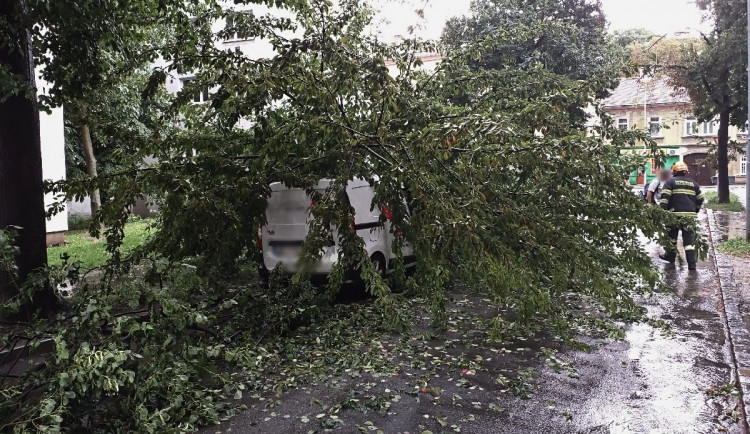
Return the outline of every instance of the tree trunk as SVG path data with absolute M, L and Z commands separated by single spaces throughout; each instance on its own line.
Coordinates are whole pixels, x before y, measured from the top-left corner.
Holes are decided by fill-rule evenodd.
M 46 243 L 46 231 L 39 115 L 35 97 L 30 99 L 23 92 L 0 103 L 0 230 L 13 226 L 20 227 L 15 243 L 19 250 L 16 261 L 19 281 L 14 282 L 7 270 L 0 270 L 0 303 L 18 294 L 19 286 L 31 272 L 45 266 L 47 262 Z M 31 40 L 29 30 L 20 28 L 20 18 L 27 12 L 25 0 L 2 0 L 0 4 L 0 20 L 12 28 L 14 45 L 6 46 L 0 45 L 0 66 L 23 78 L 24 83 L 35 89 L 35 75 L 33 58 L 31 52 Z M 58 299 L 49 285 L 36 290 L 32 306 L 26 306 L 24 313 L 28 316 L 34 310 L 41 310 L 44 315 L 53 312 L 58 305 Z
M 93 147 L 89 125 L 88 124 L 87 113 L 85 108 L 80 108 L 80 131 L 83 148 L 85 163 L 86 163 L 87 173 L 92 179 L 97 177 L 97 164 L 93 149 Z M 95 218 L 99 210 L 101 202 L 100 199 L 100 192 L 98 188 L 96 188 L 90 192 L 91 214 L 92 218 Z
M 729 203 L 730 199 L 728 166 L 729 162 L 728 155 L 729 131 L 730 112 L 725 110 L 720 113 L 718 136 L 718 153 L 717 163 L 718 175 L 718 191 L 719 203 Z

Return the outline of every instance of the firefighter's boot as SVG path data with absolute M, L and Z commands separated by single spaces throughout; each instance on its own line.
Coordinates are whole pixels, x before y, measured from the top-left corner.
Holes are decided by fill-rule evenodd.
M 697 260 L 696 255 L 695 246 L 689 245 L 685 247 L 686 260 L 687 262 L 689 271 L 690 270 L 696 270 L 697 268 L 696 264 Z
M 671 264 L 674 264 L 676 260 L 676 252 L 674 251 L 668 251 L 658 257 L 660 259 Z

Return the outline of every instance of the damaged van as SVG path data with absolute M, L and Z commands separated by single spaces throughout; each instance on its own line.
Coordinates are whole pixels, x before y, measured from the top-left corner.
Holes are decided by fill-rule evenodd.
M 300 271 L 299 261 L 303 244 L 309 232 L 310 222 L 312 218 L 311 208 L 315 203 L 313 197 L 302 188 L 290 188 L 281 183 L 275 183 L 271 186 L 271 194 L 267 202 L 266 217 L 266 224 L 259 228 L 258 241 L 262 253 L 261 274 L 267 277 L 269 272 L 279 267 L 290 273 L 296 273 Z M 397 255 L 393 248 L 397 236 L 391 228 L 391 210 L 374 203 L 375 190 L 367 181 L 355 179 L 347 183 L 346 191 L 349 202 L 354 211 L 354 226 L 345 230 L 353 230 L 363 239 L 365 248 L 378 273 L 384 276 L 393 272 Z M 333 228 L 332 244 L 325 247 L 319 260 L 308 270 L 314 280 L 325 281 L 338 259 L 340 228 Z M 405 266 L 408 270 L 416 265 L 413 249 L 409 242 L 403 242 L 401 251 Z M 323 195 L 332 184 L 332 180 L 322 180 L 314 188 L 314 192 Z M 385 223 L 380 223 L 381 215 L 386 217 Z

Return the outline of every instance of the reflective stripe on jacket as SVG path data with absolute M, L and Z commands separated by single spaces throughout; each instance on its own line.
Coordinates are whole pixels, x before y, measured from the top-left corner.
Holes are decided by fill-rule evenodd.
M 704 196 L 698 184 L 693 180 L 684 176 L 676 176 L 665 182 L 662 193 L 660 204 L 663 209 L 671 211 L 678 215 L 693 216 L 699 211 L 703 204 L 704 200 Z

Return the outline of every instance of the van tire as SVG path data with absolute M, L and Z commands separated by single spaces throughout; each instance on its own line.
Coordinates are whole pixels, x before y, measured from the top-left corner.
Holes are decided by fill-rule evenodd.
M 353 283 L 348 286 L 344 299 L 349 300 L 359 300 L 371 297 L 371 295 L 367 290 L 367 286 L 361 275 L 361 270 L 358 268 L 353 270 L 354 275 L 352 279 Z M 385 257 L 380 252 L 376 252 L 370 258 L 375 268 L 381 276 L 383 278 L 385 278 L 386 266 Z
M 371 256 L 371 260 L 376 270 L 380 276 L 384 278 L 386 275 L 386 267 L 387 267 L 386 263 L 385 258 L 380 252 L 376 252 Z
M 260 287 L 263 289 L 268 289 L 270 286 L 270 272 L 263 263 L 258 263 L 258 274 Z

